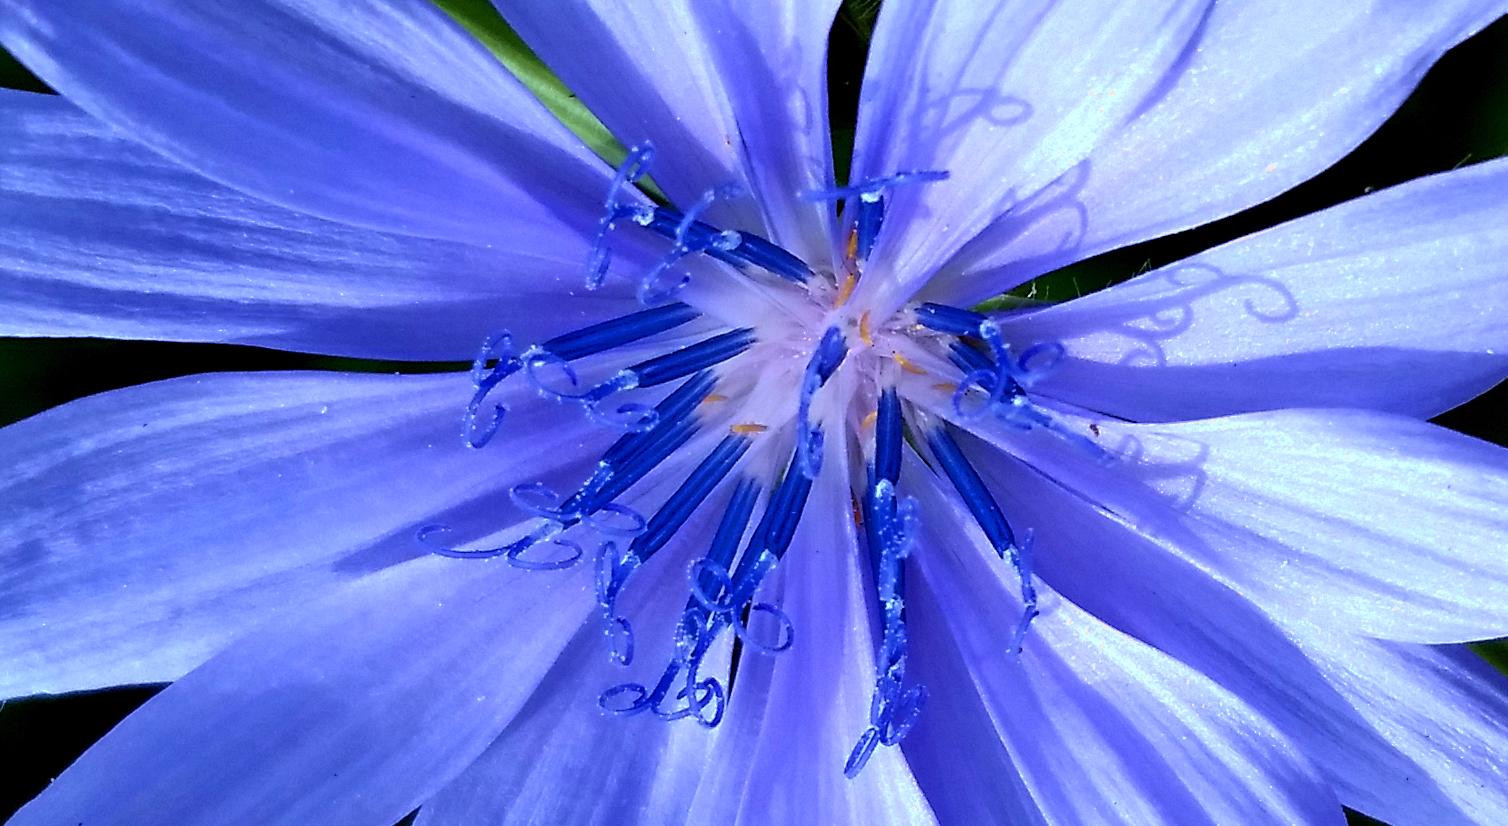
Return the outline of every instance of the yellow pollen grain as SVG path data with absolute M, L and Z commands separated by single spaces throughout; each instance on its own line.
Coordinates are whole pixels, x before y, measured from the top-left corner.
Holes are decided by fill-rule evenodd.
M 841 284 L 835 300 L 834 307 L 839 308 L 845 305 L 851 296 L 857 283 L 857 279 L 855 275 L 850 272 L 845 277 Z
M 748 434 L 761 433 L 768 430 L 768 426 L 756 423 L 740 423 L 729 426 L 730 432 L 734 434 Z
M 862 427 L 866 429 L 874 427 L 878 416 L 878 411 L 872 411 L 866 415 L 862 421 Z
M 917 375 L 926 375 L 926 371 L 909 360 L 897 352 L 891 355 L 894 360 L 904 371 Z
M 856 226 L 851 231 L 847 239 L 845 254 L 845 260 L 849 262 L 856 262 L 858 241 L 858 231 Z
M 702 400 L 701 404 L 707 404 L 727 401 L 730 397 L 723 395 L 713 393 L 715 394 L 709 394 Z
M 859 335 L 863 343 L 867 346 L 873 346 L 874 342 L 872 336 L 870 326 L 870 312 L 867 310 L 861 314 L 859 321 Z
M 858 502 L 856 499 L 851 498 L 851 508 L 853 521 L 856 527 L 863 528 L 863 521 L 862 512 Z
M 940 390 L 949 393 L 956 393 L 959 385 L 951 383 L 943 382 L 932 385 L 933 389 Z

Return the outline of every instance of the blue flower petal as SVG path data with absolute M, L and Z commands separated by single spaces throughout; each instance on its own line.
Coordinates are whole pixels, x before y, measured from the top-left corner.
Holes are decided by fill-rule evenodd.
M 1060 420 L 1117 456 L 1106 463 L 1053 436 L 1019 431 L 984 419 L 970 423 L 975 432 L 1100 505 L 1172 553 L 1202 569 L 1277 617 L 1301 617 L 1359 634 L 1406 642 L 1447 643 L 1495 637 L 1508 625 L 1508 510 L 1508 450 L 1423 422 L 1384 414 L 1349 410 L 1282 410 L 1183 423 L 1141 425 L 1060 415 Z M 948 401 L 935 391 L 927 403 L 942 416 L 953 415 Z
M 1235 696 L 1180 662 L 1103 624 L 1043 585 L 1043 607 L 1019 656 L 1008 653 L 1008 639 L 1021 611 L 1016 578 L 977 530 L 969 528 L 961 505 L 949 501 L 933 479 L 916 488 L 928 518 L 916 553 L 915 597 L 909 603 L 917 647 L 955 646 L 968 677 L 948 681 L 947 690 L 973 693 L 986 714 L 975 723 L 996 731 L 1033 800 L 1047 822 L 1220 823 L 1237 822 L 1344 823 L 1341 807 L 1307 760 L 1275 727 Z M 905 476 L 928 474 L 918 460 L 909 463 Z
M 15 826 L 84 822 L 204 824 L 251 823 L 332 823 L 386 826 L 401 818 L 469 765 L 518 712 L 592 608 L 581 592 L 590 586 L 590 565 L 544 576 L 503 564 L 427 557 L 367 577 L 321 599 L 290 605 L 289 610 L 160 693 L 105 736 L 9 822 Z
M 1031 196 L 1015 213 L 1006 215 L 961 253 L 929 289 L 941 300 L 963 305 L 1003 292 L 1035 276 L 1104 251 L 1201 225 L 1270 199 L 1326 169 L 1358 145 L 1398 108 L 1431 65 L 1447 50 L 1508 11 L 1504 0 L 1433 0 L 1427 3 L 1295 4 L 1278 2 L 1217 3 L 1181 61 L 1129 122 L 1121 125 L 1071 172 Z
M 779 604 L 795 626 L 795 644 L 777 656 L 758 654 L 745 646 L 727 716 L 716 732 L 717 742 L 687 823 L 767 822 L 776 823 L 820 822 L 825 824 L 932 823 L 935 819 L 910 773 L 901 749 L 880 746 L 856 779 L 844 777 L 845 761 L 868 722 L 875 679 L 875 639 L 870 629 L 873 582 L 865 573 L 869 561 L 857 542 L 848 482 L 852 469 L 842 439 L 827 439 L 823 465 L 790 551 L 760 593 L 759 600 Z
M 1358 199 L 1239 240 L 1085 297 L 1005 322 L 1010 335 L 1024 341 L 1061 341 L 1069 355 L 1039 389 L 1076 404 L 1143 421 L 1197 418 L 1282 407 L 1356 407 L 1429 417 L 1466 401 L 1508 376 L 1508 324 L 1497 309 L 1508 305 L 1508 198 L 1508 161 L 1500 160 L 1426 178 Z
M 764 232 L 809 261 L 825 261 L 830 253 L 828 205 L 796 200 L 797 192 L 830 186 L 832 172 L 825 89 L 827 36 L 839 2 L 828 0 L 746 3 L 727 0 L 659 0 L 627 4 L 613 0 L 547 3 L 494 0 L 524 39 L 624 144 L 652 141 L 657 150 L 652 175 L 674 202 L 687 207 L 711 187 L 733 182 L 753 197 L 714 204 L 707 214 L 718 226 Z
M 472 451 L 460 439 L 460 409 L 471 388 L 463 376 L 406 377 L 304 373 L 200 375 L 113 392 L 71 403 L 0 431 L 0 451 L 11 469 L 0 488 L 7 518 L 0 526 L 0 658 L 0 697 L 175 679 L 281 607 L 311 600 L 363 574 L 421 554 L 413 531 L 428 521 L 470 522 L 454 511 L 488 511 L 476 521 L 496 526 L 498 501 L 509 485 L 541 477 L 553 468 L 578 466 L 591 427 L 572 417 L 560 423 L 558 407 L 529 397 L 526 387 L 496 393 L 514 404 L 508 427 L 550 424 L 501 454 Z
M 978 461 L 1006 509 L 1023 523 L 1036 526 L 1037 572 L 1060 593 L 1100 619 L 1156 647 L 1215 680 L 1277 725 L 1316 765 L 1346 805 L 1390 822 L 1496 822 L 1508 810 L 1508 783 L 1501 782 L 1501 755 L 1508 753 L 1508 684 L 1473 655 L 1455 656 L 1448 649 L 1375 641 L 1334 630 L 1329 623 L 1268 617 L 1248 601 L 1124 521 L 1016 461 L 994 457 L 992 461 Z
M 1344 804 L 1390 823 L 1498 823 L 1508 817 L 1508 679 L 1464 646 L 1435 647 L 1368 640 L 1314 625 L 1299 639 L 1333 688 L 1394 752 L 1377 757 L 1353 750 L 1351 742 L 1315 737 L 1311 748 L 1339 751 L 1329 761 L 1343 765 L 1346 773 L 1335 782 Z
M 949 180 L 913 186 L 897 192 L 887 208 L 886 225 L 853 300 L 881 302 L 874 312 L 882 318 L 923 287 L 945 261 L 1002 214 L 1017 212 L 1025 200 L 1064 176 L 1086 174 L 1084 159 L 1114 135 L 1160 85 L 1198 35 L 1209 0 L 1042 0 L 1005 4 L 955 0 L 914 0 L 884 4 L 874 35 L 860 105 L 853 174 L 854 180 L 914 170 L 942 170 L 951 173 Z
M 0 334 L 18 336 L 79 336 L 232 342 L 352 356 L 410 359 L 469 359 L 486 336 L 504 326 L 522 340 L 541 338 L 629 309 L 632 299 L 621 281 L 568 302 L 557 299 L 578 289 L 586 243 L 579 232 L 540 230 L 491 248 L 362 230 L 301 215 L 222 187 L 131 142 L 60 97 L 0 90 L 0 216 Z M 616 245 L 619 255 L 647 266 L 658 254 L 633 238 Z
M 534 99 L 496 59 L 438 8 L 423 0 L 357 0 L 333 5 L 309 0 L 258 0 L 228 5 L 190 3 L 143 5 L 125 0 L 22 0 L 0 17 L 0 42 L 56 90 L 123 133 L 222 183 L 281 205 L 345 223 L 415 235 L 495 243 L 545 229 L 589 227 L 611 173 Z

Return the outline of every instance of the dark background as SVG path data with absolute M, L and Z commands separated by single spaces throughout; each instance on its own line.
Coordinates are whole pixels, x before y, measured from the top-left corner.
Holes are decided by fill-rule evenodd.
M 1502 20 L 1444 57 L 1400 111 L 1361 147 L 1321 176 L 1270 202 L 1207 227 L 1107 254 L 1038 280 L 1036 296 L 1060 301 L 1265 227 L 1410 179 L 1508 154 L 1508 20 Z M 287 353 L 243 346 L 67 339 L 0 339 L 0 426 L 76 398 L 134 384 L 200 372 L 305 369 L 399 371 L 459 370 L 466 365 L 375 362 Z M 81 694 L 0 702 L 0 746 L 10 766 L 0 775 L 0 818 L 31 798 L 97 738 L 157 690 L 151 686 Z M 834 139 L 841 160 L 850 144 L 864 54 L 877 0 L 847 3 L 833 31 L 830 77 Z M 1507 384 L 1436 420 L 1440 424 L 1508 446 L 1508 419 L 1504 418 Z M 508 48 L 509 36 L 483 0 L 438 0 L 498 49 Z M 26 70 L 0 51 L 0 86 L 46 91 Z M 1508 670 L 1508 643 L 1478 645 L 1478 652 Z M 510 67 L 523 58 L 510 53 Z M 1354 815 L 1354 823 L 1376 822 Z

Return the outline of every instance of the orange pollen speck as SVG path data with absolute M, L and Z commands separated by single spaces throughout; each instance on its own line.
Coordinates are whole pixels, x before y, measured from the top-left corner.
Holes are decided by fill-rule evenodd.
M 849 262 L 855 262 L 857 257 L 858 235 L 858 231 L 856 227 L 850 231 L 847 239 L 845 253 L 845 260 Z
M 866 428 L 870 428 L 874 426 L 877 420 L 878 415 L 878 411 L 871 411 L 866 415 L 862 421 L 862 427 Z
M 701 404 L 706 404 L 727 401 L 729 397 L 719 394 L 709 394 L 702 400 Z
M 866 346 L 873 346 L 874 342 L 872 336 L 870 326 L 870 313 L 867 309 L 862 314 L 859 320 L 859 337 Z
M 834 307 L 837 308 L 844 306 L 852 295 L 857 282 L 856 276 L 850 272 L 845 277 L 841 284 L 835 300 Z
M 943 382 L 934 384 L 932 388 L 949 393 L 955 393 L 958 388 L 958 384 Z
M 894 360 L 904 371 L 917 375 L 926 375 L 926 371 L 909 360 L 898 352 L 891 355 Z
M 732 425 L 728 428 L 732 434 L 749 434 L 765 432 L 769 429 L 766 425 L 755 423 L 742 423 Z

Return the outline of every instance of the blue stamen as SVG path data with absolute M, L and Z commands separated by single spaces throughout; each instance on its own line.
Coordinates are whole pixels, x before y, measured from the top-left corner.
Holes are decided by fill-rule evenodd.
M 629 551 L 642 562 L 647 560 L 659 549 L 663 547 L 746 452 L 752 443 L 752 438 L 742 435 L 729 435 L 718 444 L 651 518 L 645 531 L 635 539 Z
M 608 641 L 610 658 L 621 665 L 631 664 L 634 651 L 634 640 L 631 623 L 617 611 L 617 599 L 628 579 L 640 565 L 638 557 L 626 551 L 620 553 L 616 543 L 606 541 L 600 549 L 597 560 L 596 583 L 597 599 L 604 623 L 604 633 Z
M 823 447 L 821 431 L 813 427 L 810 418 L 810 408 L 816 391 L 826 383 L 841 364 L 847 353 L 846 340 L 837 326 L 828 328 L 808 362 L 804 374 L 799 396 L 798 413 L 797 455 L 800 472 L 809 479 L 815 478 L 820 471 Z
M 677 302 L 640 311 L 596 324 L 552 338 L 537 347 L 567 361 L 572 361 L 643 339 L 688 323 L 702 315 L 699 311 L 683 303 Z
M 475 390 L 464 411 L 462 436 L 467 445 L 475 449 L 485 446 L 495 434 L 508 409 L 506 405 L 495 404 L 492 418 L 484 425 L 478 426 L 480 405 L 496 385 L 520 368 L 522 362 L 513 354 L 511 337 L 505 330 L 487 337 L 473 361 L 470 376 Z M 488 362 L 496 362 L 492 367 L 488 368 Z
M 991 545 L 1003 559 L 1011 564 L 1020 578 L 1023 615 L 1014 633 L 1008 650 L 1013 653 L 1019 652 L 1030 623 L 1038 615 L 1037 596 L 1033 580 L 1030 534 L 1019 545 L 1000 507 L 980 476 L 968 461 L 945 425 L 934 429 L 928 436 L 928 444 L 937 460 L 983 531 Z
M 935 303 L 927 302 L 917 306 L 912 310 L 917 323 L 934 330 L 956 336 L 969 336 L 976 335 L 981 324 L 987 320 L 987 316 L 973 311 Z
M 654 408 L 655 429 L 664 429 L 683 422 L 710 394 L 716 383 L 715 375 L 709 371 L 701 371 L 663 399 Z M 604 452 L 593 475 L 582 487 L 579 498 L 595 494 L 616 472 L 617 468 L 646 447 L 650 442 L 649 432 L 631 432 L 622 436 Z
M 877 408 L 876 435 L 875 474 L 877 478 L 889 480 L 893 484 L 898 481 L 902 457 L 903 425 L 900 402 L 897 392 L 893 386 L 885 389 L 881 394 Z
M 681 378 L 730 359 L 748 349 L 756 340 L 753 328 L 739 328 L 682 348 L 667 354 L 642 361 L 627 368 L 625 372 L 631 372 L 636 378 L 635 386 L 642 388 L 651 387 Z
M 675 283 L 667 285 L 661 283 L 666 273 L 685 256 L 713 249 L 728 252 L 742 244 L 742 235 L 734 231 L 703 232 L 699 228 L 709 226 L 697 220 L 716 200 L 740 197 L 744 192 L 735 184 L 727 184 L 706 191 L 683 215 L 673 231 L 673 248 L 639 281 L 638 298 L 644 304 L 654 304 L 669 298 L 689 283 L 689 276 L 683 273 Z
M 898 186 L 947 180 L 949 173 L 945 171 L 920 170 L 901 172 L 891 175 L 866 179 L 850 186 L 804 192 L 799 195 L 803 200 L 814 201 L 850 200 L 857 197 L 858 202 L 855 208 L 856 255 L 859 261 L 867 260 L 877 238 L 883 221 L 884 211 L 884 193 Z
M 683 213 L 667 207 L 646 208 L 625 206 L 615 219 L 629 218 L 642 227 L 672 240 L 681 232 L 687 247 L 738 268 L 752 265 L 794 283 L 803 284 L 814 274 L 809 266 L 798 257 L 771 241 L 755 234 L 742 231 L 730 234 L 710 224 L 695 220 L 686 225 Z
M 671 720 L 693 716 L 702 726 L 715 727 L 721 720 L 727 695 L 716 677 L 697 679 L 701 662 L 722 631 L 730 628 L 754 650 L 774 655 L 788 649 L 794 642 L 794 628 L 788 617 L 776 606 L 752 601 L 753 595 L 770 570 L 789 548 L 811 488 L 811 480 L 797 472 L 798 457 L 793 453 L 781 483 L 776 487 L 732 577 L 726 569 L 750 516 L 760 488 L 752 480 L 744 479 L 736 487 L 708 555 L 691 567 L 692 594 L 676 633 L 676 655 L 653 690 L 638 683 L 626 683 L 610 687 L 599 696 L 599 706 L 606 712 L 628 716 L 652 709 L 660 719 Z M 754 638 L 747 625 L 758 613 L 774 619 L 778 629 L 775 642 L 769 645 Z M 687 705 L 666 712 L 662 706 L 679 679 L 682 687 L 673 697 Z
M 544 383 L 533 375 L 538 366 L 556 364 L 574 387 L 575 373 L 564 363 L 599 353 L 662 333 L 700 317 L 700 312 L 680 302 L 669 305 L 626 315 L 554 337 L 542 344 L 532 346 L 519 357 L 513 354 L 511 337 L 505 330 L 488 338 L 473 361 L 471 377 L 475 392 L 467 405 L 463 421 L 463 437 L 470 447 L 479 448 L 485 445 L 496 432 L 507 410 L 506 405 L 495 405 L 493 418 L 485 425 L 479 425 L 479 409 L 486 397 L 500 382 L 527 365 L 537 388 Z M 488 362 L 496 362 L 489 369 Z
M 606 380 L 584 392 L 579 392 L 580 384 L 574 368 L 545 350 L 534 354 L 526 363 L 525 375 L 538 393 L 555 401 L 578 403 L 592 420 L 629 433 L 642 433 L 654 428 L 660 415 L 658 409 L 636 403 L 621 404 L 612 411 L 604 410 L 604 402 L 618 393 L 635 389 L 653 387 L 691 375 L 741 354 L 756 342 L 752 328 L 739 328 L 634 364 L 621 370 Z M 540 374 L 546 368 L 552 368 L 563 380 L 564 387 L 552 386 L 560 383 Z
M 643 208 L 627 206 L 619 201 L 619 196 L 624 189 L 640 180 L 647 171 L 654 155 L 654 147 L 648 140 L 631 148 L 623 163 L 619 166 L 603 201 L 604 215 L 600 220 L 592 248 L 587 261 L 585 285 L 589 289 L 596 289 L 604 282 L 611 260 L 610 251 L 605 239 L 621 218 L 639 214 Z
M 521 539 L 498 547 L 478 549 L 462 549 L 439 544 L 433 540 L 434 535 L 451 532 L 451 528 L 445 525 L 433 524 L 422 526 L 416 533 L 415 539 L 431 553 L 452 558 L 467 559 L 480 559 L 504 557 L 510 565 L 528 570 L 545 571 L 561 570 L 575 566 L 585 553 L 578 542 L 557 536 L 563 529 L 559 523 L 548 521 Z M 559 559 L 535 560 L 523 558 L 523 554 L 545 541 L 567 549 L 572 555 Z
M 904 689 L 907 641 L 904 613 L 904 558 L 909 554 L 920 524 L 916 502 L 909 498 L 898 500 L 896 488 L 899 478 L 904 427 L 899 399 L 893 387 L 883 390 L 877 410 L 875 460 L 869 469 L 870 484 L 864 500 L 865 531 L 872 558 L 883 623 L 881 639 L 876 651 L 877 674 L 868 725 L 851 751 L 843 769 L 846 777 L 854 778 L 861 772 L 878 746 L 896 746 L 913 727 L 927 696 L 924 685 Z

